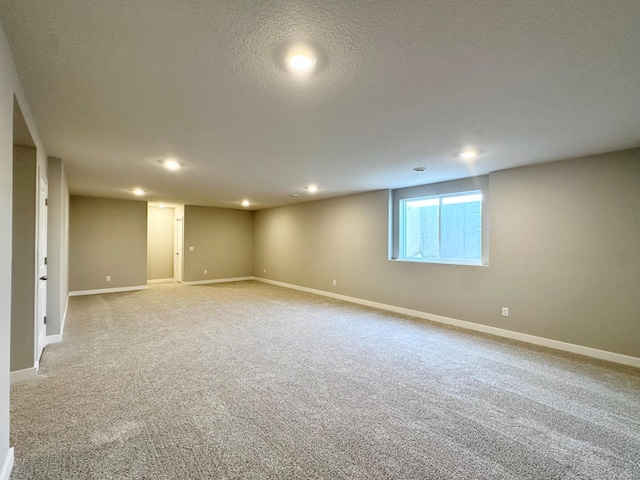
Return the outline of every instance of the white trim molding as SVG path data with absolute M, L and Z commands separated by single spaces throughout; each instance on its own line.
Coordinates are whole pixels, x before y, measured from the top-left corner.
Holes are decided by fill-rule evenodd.
M 12 384 L 34 379 L 37 377 L 38 370 L 38 366 L 33 366 L 35 367 L 14 371 L 10 372 L 10 383 Z
M 13 466 L 14 462 L 14 447 L 8 449 L 2 467 L 0 471 L 0 480 L 9 480 Z
M 60 334 L 48 335 L 45 338 L 45 346 L 52 344 L 59 343 L 63 342 L 63 336 L 67 313 L 69 302 L 69 295 L 67 295 L 65 307 L 62 317 L 61 321 Z
M 245 277 L 239 277 L 219 279 L 206 280 L 194 281 L 182 282 L 182 285 L 188 286 L 195 285 L 222 283 L 245 281 L 255 280 L 255 277 L 250 276 Z
M 147 280 L 147 284 L 170 283 L 178 282 L 177 281 L 177 279 L 173 278 L 166 278 L 164 279 L 153 279 Z
M 102 289 L 87 290 L 75 291 L 69 292 L 69 296 L 79 296 L 99 294 L 124 292 L 131 291 L 143 290 L 148 288 L 148 285 L 141 285 L 139 286 L 135 286 L 121 287 Z
M 60 334 L 61 338 L 64 333 L 64 329 L 66 321 L 70 296 L 67 292 L 66 303 L 65 307 L 61 321 L 60 332 Z
M 63 336 L 62 334 L 59 334 L 55 335 L 47 335 L 45 338 L 45 345 L 47 346 L 52 344 L 61 343 L 63 340 Z
M 328 297 L 406 315 L 412 316 L 466 329 L 477 331 L 541 346 L 625 365 L 640 368 L 640 358 L 625 355 L 593 348 L 540 337 L 476 323 L 386 304 L 361 299 L 334 293 L 267 279 L 254 276 L 254 280 L 274 285 Z

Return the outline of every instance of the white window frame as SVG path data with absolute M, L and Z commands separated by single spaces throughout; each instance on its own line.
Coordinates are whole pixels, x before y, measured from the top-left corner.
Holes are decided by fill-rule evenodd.
M 397 189 L 389 191 L 389 248 L 388 259 L 392 261 L 427 264 L 437 264 L 471 266 L 489 266 L 489 210 L 490 206 L 489 183 L 489 176 L 485 175 L 457 180 Z M 433 197 L 455 196 L 477 191 L 482 194 L 481 214 L 481 262 L 473 262 L 425 258 L 403 258 L 404 252 L 400 251 L 404 242 L 400 239 L 403 232 L 401 225 L 401 201 L 411 199 L 417 199 Z
M 405 205 L 407 202 L 424 201 L 435 201 L 440 210 L 438 226 L 438 249 L 440 253 L 442 249 L 442 238 L 441 234 L 442 226 L 442 206 L 447 198 L 476 195 L 480 197 L 480 211 L 481 219 L 483 214 L 482 201 L 482 192 L 478 190 L 451 193 L 446 194 L 404 198 L 399 200 L 399 260 L 406 261 L 412 261 L 434 263 L 446 263 L 470 265 L 482 265 L 482 236 L 481 234 L 480 247 L 481 255 L 479 260 L 470 260 L 451 258 L 444 258 L 440 256 L 437 258 L 415 258 L 406 256 L 406 242 Z

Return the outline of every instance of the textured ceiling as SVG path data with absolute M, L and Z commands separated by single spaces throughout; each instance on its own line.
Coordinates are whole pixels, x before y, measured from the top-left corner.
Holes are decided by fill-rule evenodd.
M 637 0 L 477 1 L 436 0 L 432 1 L 230 1 L 0 0 L 0 15 L 28 101 L 48 154 L 64 159 L 72 193 L 127 198 L 133 186 L 147 189 L 146 200 L 239 208 L 241 199 L 248 198 L 259 208 L 376 189 L 400 187 L 464 177 L 510 167 L 640 146 L 640 4 Z M 314 47 L 318 56 L 317 70 L 307 78 L 296 77 L 283 69 L 283 56 L 289 46 L 301 42 Z M 485 151 L 474 162 L 465 162 L 454 155 L 466 145 Z M 157 162 L 171 155 L 186 165 L 176 174 L 164 170 Z M 322 188 L 314 197 L 303 188 L 311 182 Z M 427 167 L 424 175 L 413 174 L 413 167 Z

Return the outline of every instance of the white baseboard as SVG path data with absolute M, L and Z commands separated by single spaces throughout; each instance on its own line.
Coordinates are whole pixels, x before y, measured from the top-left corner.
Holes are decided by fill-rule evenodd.
M 178 281 L 174 278 L 166 278 L 164 279 L 155 279 L 147 280 L 147 284 L 170 283 L 173 283 Z
M 9 448 L 6 454 L 4 461 L 2 465 L 2 469 L 0 471 L 0 480 L 9 480 L 14 462 L 14 448 Z
M 223 283 L 243 281 L 253 280 L 255 278 L 251 276 L 245 277 L 240 277 L 220 279 L 204 280 L 198 281 L 194 281 L 182 282 L 182 285 L 190 286 L 191 285 L 211 284 L 216 283 Z
M 44 327 L 41 332 L 37 341 L 37 349 L 38 347 L 37 356 L 37 363 L 39 364 L 42 355 L 47 344 L 46 341 L 46 325 L 45 323 Z
M 68 307 L 69 299 L 69 295 L 67 295 L 65 307 L 62 317 L 61 321 L 60 334 L 47 335 L 45 338 L 45 346 L 57 343 L 61 343 L 63 340 L 63 335 L 66 318 Z
M 599 359 L 630 366 L 640 368 L 640 358 L 573 344 L 489 326 L 424 312 L 361 299 L 334 293 L 262 278 L 254 276 L 254 280 L 283 287 L 320 295 L 401 314 L 430 320 L 436 322 L 516 340 Z
M 99 294 L 124 292 L 131 291 L 143 290 L 149 287 L 146 285 L 141 285 L 139 286 L 133 286 L 112 288 L 102 289 L 86 290 L 76 291 L 69 292 L 69 296 L 79 296 Z
M 60 332 L 61 337 L 64 333 L 64 329 L 66 321 L 68 309 L 70 295 L 67 293 L 65 308 L 63 314 L 61 321 Z
M 10 383 L 12 384 L 34 379 L 37 377 L 38 368 L 37 364 L 35 367 L 10 372 Z
M 45 345 L 47 346 L 52 344 L 61 343 L 63 340 L 63 336 L 62 334 L 59 334 L 55 335 L 47 335 L 45 339 Z

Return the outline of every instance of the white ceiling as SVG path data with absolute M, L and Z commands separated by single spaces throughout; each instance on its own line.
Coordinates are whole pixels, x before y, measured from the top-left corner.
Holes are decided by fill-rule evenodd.
M 0 19 L 7 34 L 26 95 L 48 154 L 64 159 L 72 193 L 131 199 L 131 187 L 147 189 L 146 200 L 237 208 L 246 197 L 260 208 L 376 189 L 400 187 L 464 177 L 505 168 L 640 146 L 640 2 L 636 0 L 564 0 L 410 1 L 368 0 L 229 1 L 0 0 Z M 303 80 L 281 68 L 287 46 L 301 41 L 313 46 L 320 56 L 315 74 Z M 464 145 L 482 149 L 484 154 L 471 163 L 454 156 Z M 186 165 L 176 174 L 163 169 L 157 162 L 171 155 Z M 303 186 L 316 182 L 322 189 L 312 197 Z M 427 167 L 424 175 L 413 174 L 413 167 Z

